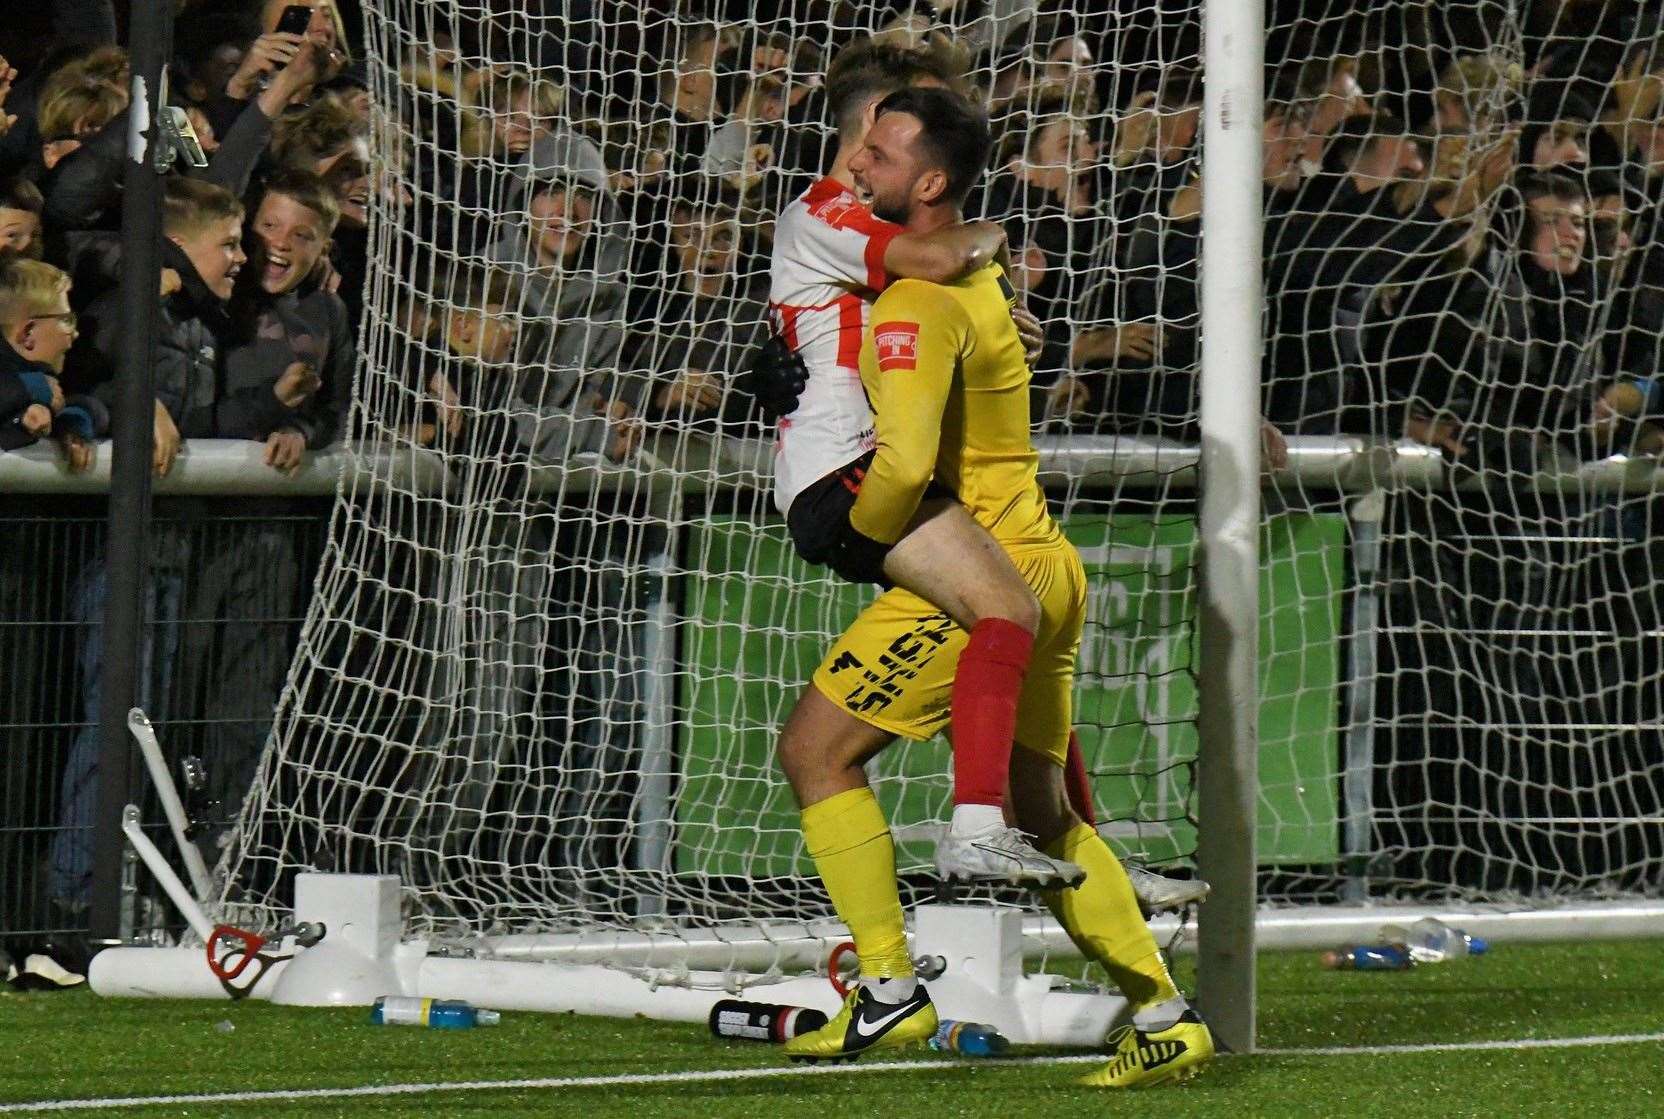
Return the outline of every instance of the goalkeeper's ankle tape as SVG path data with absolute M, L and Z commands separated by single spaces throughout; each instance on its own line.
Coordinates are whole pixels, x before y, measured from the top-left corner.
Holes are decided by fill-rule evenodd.
M 1133 1024 L 1139 1029 L 1148 1033 L 1159 1032 L 1170 1028 L 1177 1023 L 1188 1008 L 1189 1004 L 1181 994 L 1161 1001 L 1144 1005 L 1136 1010 L 1133 1017 Z
M 900 1004 L 914 997 L 919 985 L 917 977 L 899 977 L 863 978 L 861 983 L 877 1001 L 888 1004 Z
M 985 831 L 991 827 L 1000 827 L 1005 821 L 1002 806 L 973 803 L 961 803 L 954 806 L 950 824 L 950 832 L 957 836 L 966 836 Z

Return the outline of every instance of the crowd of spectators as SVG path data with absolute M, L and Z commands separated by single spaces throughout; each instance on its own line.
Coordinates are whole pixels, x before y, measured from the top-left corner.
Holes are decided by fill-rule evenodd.
M 710 420 L 738 433 L 754 420 L 723 379 L 761 328 L 771 214 L 823 169 L 825 74 L 839 47 L 868 34 L 934 54 L 990 105 L 1001 143 L 973 209 L 1006 225 L 1017 285 L 1049 331 L 1037 372 L 1036 422 L 1049 429 L 1194 436 L 1202 79 L 1181 38 L 1156 51 L 1165 62 L 1099 56 L 1110 44 L 1084 4 L 998 15 L 977 5 L 826 6 L 820 26 L 677 1 L 646 20 L 578 23 L 517 49 L 490 20 L 416 26 L 393 104 L 376 104 L 332 2 L 307 0 L 304 31 L 281 31 L 282 0 L 192 0 L 180 18 L 169 97 L 191 120 L 210 162 L 170 177 L 155 467 L 164 474 L 183 439 L 259 439 L 272 466 L 288 471 L 341 433 L 367 272 L 366 216 L 372 192 L 383 192 L 405 262 L 377 372 L 406 386 L 376 430 L 449 450 L 557 459 L 585 451 L 625 458 L 649 430 Z M 1453 19 L 1423 42 L 1428 22 L 1315 19 L 1271 38 L 1265 146 L 1266 420 L 1283 433 L 1364 433 L 1421 440 L 1469 463 L 1555 449 L 1586 455 L 1662 444 L 1653 379 L 1664 322 L 1664 252 L 1656 248 L 1664 159 L 1658 19 L 1627 6 L 1567 0 L 1534 4 L 1520 53 L 1477 22 Z M 128 117 L 126 61 L 107 0 L 77 0 L 56 18 L 65 38 L 24 72 L 0 65 L 0 253 L 48 261 L 65 272 L 78 340 L 58 369 L 2 385 L 6 447 L 51 437 L 74 469 L 93 461 L 124 352 L 116 332 L 120 180 Z M 460 294 L 498 292 L 502 356 L 471 355 L 488 373 L 453 368 L 458 331 L 444 320 Z M 534 65 L 489 62 L 507 53 L 531 54 Z
M 1363 434 L 1431 443 L 1454 463 L 1521 476 L 1572 458 L 1664 449 L 1664 433 L 1653 420 L 1664 403 L 1655 383 L 1664 309 L 1664 252 L 1658 247 L 1664 180 L 1664 120 L 1660 116 L 1664 47 L 1656 20 L 1627 5 L 1555 4 L 1537 54 L 1524 60 L 1488 46 L 1482 28 L 1471 28 L 1474 41 L 1415 45 L 1421 69 L 1406 65 L 1407 44 L 1356 43 L 1342 51 L 1294 56 L 1268 69 L 1264 156 L 1266 331 L 1263 378 L 1266 420 L 1286 434 Z M 1196 258 L 1201 202 L 1198 149 L 1173 155 L 1158 139 L 1164 92 L 1134 97 L 1111 139 L 1111 167 L 1142 146 L 1136 169 L 1076 220 L 1096 255 L 1086 300 L 1072 306 L 1070 359 L 1048 397 L 1048 415 L 1068 429 L 1195 436 L 1197 339 Z M 1034 230 L 1051 263 L 1067 259 Z
M 202 24 L 182 24 L 169 99 L 189 120 L 208 163 L 203 168 L 180 167 L 165 180 L 159 345 L 155 365 L 155 472 L 168 473 L 185 438 L 247 439 L 263 443 L 266 462 L 291 473 L 306 454 L 339 438 L 353 367 L 353 323 L 330 263 L 331 239 L 350 206 L 351 182 L 325 177 L 361 139 L 347 64 L 340 27 L 328 5 L 313 7 L 304 33 L 274 30 L 285 4 L 255 2 L 204 14 Z M 89 468 L 107 431 L 111 398 L 137 351 L 122 335 L 120 201 L 130 113 L 128 64 L 109 3 L 91 0 L 61 5 L 57 18 L 68 37 L 26 73 L 1 62 L 0 253 L 48 268 L 68 305 L 54 320 L 42 283 L 27 285 L 15 267 L 6 273 L 9 309 L 23 325 L 4 360 L 31 364 L 33 377 L 50 383 L 4 420 L 7 447 L 49 438 L 60 445 L 70 470 Z M 51 318 L 74 342 L 55 362 L 42 362 L 28 348 L 28 331 Z

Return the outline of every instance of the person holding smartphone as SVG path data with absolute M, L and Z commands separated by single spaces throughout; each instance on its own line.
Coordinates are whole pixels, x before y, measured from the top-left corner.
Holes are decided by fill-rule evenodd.
M 348 61 L 341 47 L 341 35 L 332 0 L 267 0 L 261 11 L 262 34 L 250 46 L 225 89 L 226 97 L 234 101 L 246 101 L 262 90 L 275 72 L 287 66 L 305 42 L 309 41 L 324 54 L 324 64 L 316 81 L 295 92 L 289 103 L 293 105 L 304 104 L 311 99 L 318 85 L 335 76 Z

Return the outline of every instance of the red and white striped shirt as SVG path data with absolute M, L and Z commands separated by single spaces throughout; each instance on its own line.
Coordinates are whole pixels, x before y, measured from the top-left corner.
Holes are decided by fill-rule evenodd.
M 882 262 L 889 243 L 902 228 L 875 217 L 849 190 L 832 178 L 822 178 L 784 210 L 776 222 L 771 267 L 770 307 L 776 328 L 807 365 L 808 381 L 795 412 L 780 421 L 776 443 L 774 492 L 777 507 L 783 514 L 802 489 L 874 448 L 874 420 L 859 377 L 859 356 L 870 304 L 889 282 Z

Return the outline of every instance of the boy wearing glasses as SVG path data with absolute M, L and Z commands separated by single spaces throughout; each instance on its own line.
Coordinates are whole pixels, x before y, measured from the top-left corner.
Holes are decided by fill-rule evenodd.
M 83 470 L 93 462 L 92 440 L 103 433 L 108 418 L 99 402 L 85 397 L 65 397 L 60 382 L 65 356 L 76 337 L 77 316 L 69 309 L 70 278 L 56 267 L 21 257 L 0 257 L 0 450 L 14 450 L 50 436 L 58 443 L 71 470 Z

